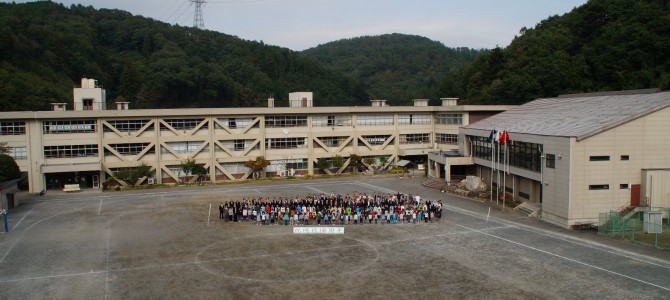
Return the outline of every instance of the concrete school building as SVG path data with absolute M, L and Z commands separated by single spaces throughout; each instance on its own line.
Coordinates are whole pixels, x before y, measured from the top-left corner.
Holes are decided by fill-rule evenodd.
M 584 222 L 597 222 L 599 213 L 622 210 L 630 206 L 644 206 L 658 208 L 670 208 L 670 92 L 660 92 L 656 90 L 639 90 L 633 91 L 571 95 L 536 100 L 464 127 L 459 132 L 462 142 L 458 156 L 448 157 L 429 155 L 429 163 L 440 167 L 460 164 L 469 165 L 467 173 L 481 177 L 488 183 L 492 181 L 518 200 L 535 202 L 541 204 L 541 218 L 547 221 L 565 227 Z M 492 143 L 487 140 L 492 130 L 508 130 L 510 141 L 504 146 L 497 148 L 503 158 L 508 152 L 509 172 L 498 180 L 497 172 L 492 172 Z
M 74 89 L 73 110 L 68 110 L 66 103 L 54 103 L 52 111 L 36 111 L 0 112 L 0 141 L 7 143 L 21 170 L 28 174 L 31 194 L 78 185 L 82 188 L 98 188 L 118 170 L 145 164 L 152 168 L 152 176 L 142 179 L 142 184 L 166 184 L 194 180 L 190 174 L 183 174 L 180 164 L 190 158 L 207 169 L 206 181 L 215 182 L 245 179 L 252 174 L 243 162 L 263 156 L 273 163 L 266 168 L 267 176 L 283 176 L 313 174 L 321 172 L 314 164 L 320 158 L 331 159 L 337 155 L 344 157 L 346 161 L 343 167 L 328 172 L 348 172 L 349 156 L 354 154 L 375 160 L 369 168 L 387 168 L 402 159 L 423 160 L 429 151 L 454 151 L 458 149 L 458 127 L 487 118 L 513 106 L 480 106 L 458 105 L 456 98 L 443 98 L 441 106 L 428 106 L 428 99 L 414 99 L 414 106 L 386 106 L 384 100 L 372 100 L 369 107 L 313 107 L 312 92 L 298 92 L 289 94 L 289 107 L 274 107 L 274 99 L 268 99 L 268 107 L 244 108 L 130 109 L 128 102 L 116 103 L 116 110 L 108 110 L 105 91 L 95 80 L 83 78 L 80 86 Z

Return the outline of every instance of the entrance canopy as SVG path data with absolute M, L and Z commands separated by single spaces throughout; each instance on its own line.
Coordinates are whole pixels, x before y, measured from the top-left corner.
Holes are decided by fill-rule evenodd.
M 394 164 L 395 166 L 404 167 L 409 166 L 407 165 L 411 164 L 411 161 L 405 160 L 401 160 L 399 161 Z

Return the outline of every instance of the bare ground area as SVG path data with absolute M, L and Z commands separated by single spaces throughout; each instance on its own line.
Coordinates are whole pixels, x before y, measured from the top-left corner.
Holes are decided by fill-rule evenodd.
M 573 233 L 521 218 L 513 212 L 501 212 L 495 206 L 491 218 L 486 217 L 489 204 L 458 199 L 420 186 L 416 181 L 404 181 L 393 178 L 349 179 L 238 185 L 114 193 L 57 194 L 25 199 L 10 216 L 10 231 L 0 237 L 0 299 L 133 299 L 232 298 L 304 299 L 325 298 L 386 299 L 390 298 L 437 299 L 467 298 L 534 299 L 614 298 L 667 299 L 670 294 L 670 260 L 667 252 L 611 241 L 593 234 Z M 337 192 L 391 193 L 398 190 L 446 202 L 444 219 L 426 224 L 344 225 L 345 235 L 295 235 L 291 226 L 225 222 L 218 219 L 218 202 L 253 196 L 287 196 Z

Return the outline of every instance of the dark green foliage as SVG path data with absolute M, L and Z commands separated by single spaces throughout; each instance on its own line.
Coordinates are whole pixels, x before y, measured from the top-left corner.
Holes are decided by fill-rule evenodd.
M 324 170 L 330 168 L 331 166 L 331 165 L 330 161 L 326 158 L 318 158 L 316 163 L 315 166 L 320 169 Z
M 78 5 L 68 7 L 52 2 L 33 2 L 21 4 L 0 3 L 0 111 L 48 109 L 51 102 L 72 102 L 72 87 L 79 84 L 81 77 L 95 78 L 105 86 L 109 103 L 116 99 L 130 101 L 132 108 L 208 107 L 242 107 L 265 106 L 267 97 L 274 95 L 278 106 L 288 106 L 288 93 L 296 91 L 313 91 L 317 105 L 364 105 L 369 98 L 361 84 L 339 72 L 326 69 L 316 62 L 288 49 L 243 40 L 236 37 L 215 32 L 171 25 L 118 10 L 99 9 Z
M 333 167 L 338 168 L 338 169 L 344 166 L 345 160 L 342 156 L 338 155 L 337 155 L 333 157 L 332 162 Z
M 21 176 L 20 169 L 15 161 L 11 156 L 4 154 L 0 154 L 0 182 L 20 178 Z
M 450 95 L 442 95 L 438 89 L 438 83 L 445 73 L 463 66 L 467 62 L 472 61 L 480 52 L 466 48 L 449 48 L 440 43 L 424 37 L 400 34 L 388 34 L 377 36 L 367 36 L 341 40 L 324 44 L 301 52 L 313 58 L 332 69 L 344 72 L 363 82 L 366 86 L 371 99 L 386 99 L 390 105 L 412 105 L 411 99 L 422 98 L 436 99 Z
M 150 166 L 143 163 L 139 166 L 135 167 L 123 168 L 119 170 L 114 173 L 114 178 L 116 179 L 125 181 L 133 184 L 139 179 L 143 177 L 147 177 L 151 175 L 151 166 Z
M 441 94 L 457 96 L 472 103 L 487 104 L 492 103 L 519 104 L 541 97 L 553 97 L 559 94 L 649 88 L 667 88 L 670 81 L 670 2 L 664 1 L 592 0 L 562 16 L 554 16 L 544 20 L 531 29 L 524 28 L 506 49 L 497 48 L 483 54 L 467 67 L 448 74 L 441 83 Z

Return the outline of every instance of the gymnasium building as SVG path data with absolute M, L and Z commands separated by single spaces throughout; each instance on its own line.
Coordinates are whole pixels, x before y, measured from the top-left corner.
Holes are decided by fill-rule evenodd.
M 429 164 L 433 169 L 449 171 L 455 166 L 465 166 L 468 174 L 478 176 L 519 200 L 538 203 L 542 219 L 560 226 L 567 227 L 588 222 L 597 223 L 599 213 L 624 210 L 629 207 L 670 208 L 670 92 L 661 92 L 657 90 L 638 90 L 618 92 L 571 95 L 536 100 L 474 123 L 466 124 L 459 131 L 461 143 L 458 152 L 447 155 L 429 154 Z M 492 130 L 509 132 L 509 141 L 503 145 L 489 140 Z M 492 144 L 499 153 L 492 152 Z

